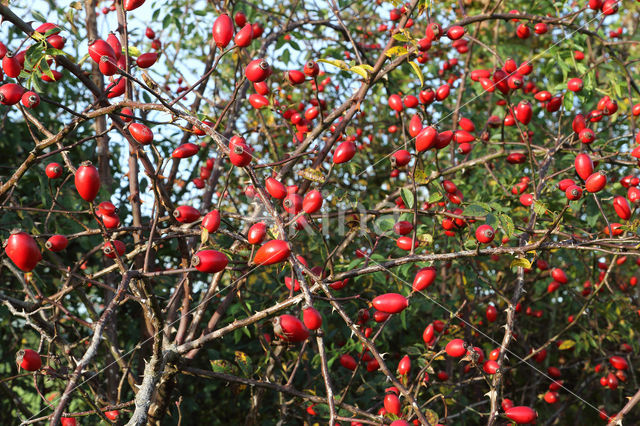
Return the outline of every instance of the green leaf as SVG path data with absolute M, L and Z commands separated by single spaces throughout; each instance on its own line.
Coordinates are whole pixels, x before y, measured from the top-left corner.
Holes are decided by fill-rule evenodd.
M 284 49 L 284 50 L 281 56 L 280 55 L 280 60 L 281 60 L 286 64 L 288 64 L 290 61 L 290 50 L 288 49 Z
M 24 68 L 27 70 L 32 70 L 38 63 L 42 59 L 43 55 L 41 50 L 41 46 L 38 44 L 34 44 L 28 48 L 25 54 L 25 59 Z
M 401 196 L 407 208 L 413 208 L 414 202 L 414 196 L 412 192 L 412 191 L 407 188 L 402 188 L 400 192 L 401 192 Z
M 430 194 L 428 202 L 430 203 L 434 203 L 440 201 L 443 197 L 442 193 L 436 191 L 431 193 Z
M 41 13 L 36 10 L 32 10 L 31 13 L 34 18 L 39 21 L 45 23 L 47 20 Z
M 219 373 L 232 374 L 237 374 L 237 368 L 232 364 L 228 361 L 223 359 L 216 360 L 210 360 L 212 371 Z
M 509 215 L 500 213 L 498 216 L 501 228 L 502 228 L 510 239 L 513 234 L 514 234 L 515 230 L 515 226 L 512 219 Z
M 381 231 L 383 232 L 387 232 L 392 230 L 395 224 L 393 217 L 382 216 L 378 218 L 377 218 L 375 222 L 374 222 L 376 227 Z
M 487 214 L 488 210 L 481 206 L 476 204 L 471 204 L 464 209 L 463 214 L 463 215 L 468 216 L 483 216 Z
M 545 204 L 538 200 L 535 200 L 534 203 L 533 208 L 535 213 L 540 216 L 541 215 L 545 215 L 543 214 L 547 211 L 547 207 L 545 205 Z
M 417 63 L 416 63 L 412 61 L 409 63 L 414 71 L 414 72 L 418 77 L 420 81 L 421 84 L 420 87 L 424 86 L 424 77 L 420 68 Z

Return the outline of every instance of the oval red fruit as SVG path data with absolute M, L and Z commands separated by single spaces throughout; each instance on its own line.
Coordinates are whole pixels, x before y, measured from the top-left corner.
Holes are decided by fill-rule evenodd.
M 340 144 L 336 150 L 334 154 L 333 159 L 334 164 L 339 164 L 347 162 L 351 160 L 354 156 L 356 152 L 356 148 L 354 142 L 349 140 Z
M 291 253 L 289 245 L 285 241 L 279 240 L 270 240 L 259 248 L 254 257 L 253 262 L 259 265 L 270 265 L 281 262 L 287 259 Z
M 403 295 L 396 293 L 388 293 L 376 297 L 372 302 L 373 307 L 379 311 L 391 314 L 395 314 L 400 312 L 407 308 L 409 304 L 408 300 Z
M 585 184 L 585 189 L 591 193 L 595 193 L 601 191 L 606 185 L 607 181 L 606 176 L 601 172 L 595 172 L 586 179 Z
M 445 350 L 448 355 L 456 358 L 461 357 L 465 355 L 467 351 L 465 342 L 461 339 L 453 339 L 446 345 Z
M 230 17 L 226 14 L 222 14 L 214 22 L 212 31 L 214 40 L 216 44 L 219 48 L 224 49 L 230 42 L 233 36 L 233 23 Z
M 142 145 L 146 145 L 150 144 L 153 140 L 154 136 L 152 130 L 147 126 L 143 124 L 139 123 L 131 123 L 128 129 L 130 134 L 136 141 Z
M 583 153 L 576 156 L 574 163 L 575 169 L 577 174 L 585 181 L 593 172 L 594 167 L 591 159 L 588 154 Z
M 258 222 L 253 225 L 250 228 L 247 235 L 247 239 L 250 244 L 261 244 L 266 234 L 266 224 L 262 222 Z
M 435 280 L 437 273 L 436 269 L 433 267 L 426 267 L 419 270 L 415 276 L 413 282 L 412 287 L 414 291 L 421 291 L 432 285 Z
M 84 162 L 77 170 L 75 176 L 75 186 L 80 196 L 86 201 L 92 202 L 96 197 L 100 188 L 100 180 L 98 170 L 89 162 Z
M 193 255 L 192 259 L 192 263 L 198 271 L 208 273 L 216 273 L 224 270 L 228 263 L 227 257 L 222 253 L 215 250 L 202 250 Z
M 303 310 L 303 322 L 306 327 L 310 330 L 315 330 L 319 329 L 322 325 L 322 318 L 319 312 L 313 307 L 309 306 Z
M 35 351 L 31 349 L 22 349 L 17 352 L 16 357 L 16 363 L 23 369 L 27 371 L 36 371 L 40 369 L 42 364 L 41 358 L 39 354 Z
M 62 175 L 63 169 L 61 165 L 57 163 L 53 162 L 47 165 L 45 169 L 45 173 L 49 179 L 54 179 L 58 178 Z
M 313 190 L 306 194 L 304 198 L 302 207 L 306 214 L 311 214 L 317 212 L 321 207 L 323 203 L 323 198 L 321 193 L 317 190 Z
M 179 223 L 191 223 L 197 220 L 200 216 L 200 212 L 192 206 L 183 205 L 178 207 L 174 210 L 173 215 Z
M 511 420 L 512 420 L 518 424 L 522 424 L 531 423 L 537 418 L 537 412 L 531 408 L 526 406 L 515 406 L 505 410 L 505 415 Z
M 13 232 L 6 241 L 4 246 L 5 252 L 14 264 L 20 269 L 25 272 L 33 270 L 42 258 L 39 247 L 35 240 L 28 234 L 24 232 Z
M 51 251 L 56 252 L 62 251 L 67 247 L 68 243 L 68 239 L 62 235 L 57 234 L 50 237 L 45 244 L 45 247 Z

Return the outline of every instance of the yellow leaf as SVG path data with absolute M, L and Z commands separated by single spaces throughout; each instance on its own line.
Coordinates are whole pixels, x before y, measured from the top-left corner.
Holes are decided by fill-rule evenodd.
M 322 62 L 330 64 L 347 71 L 349 70 L 349 68 L 345 62 L 341 60 L 327 59 L 319 59 L 318 62 Z
M 313 181 L 313 182 L 324 183 L 325 179 L 323 174 L 320 170 L 311 168 L 310 167 L 298 172 L 297 173 L 297 174 L 305 179 Z
M 414 61 L 409 62 L 415 73 L 418 77 L 420 81 L 421 85 L 421 87 L 424 86 L 424 77 L 420 68 Z
M 510 268 L 517 267 L 522 267 L 528 269 L 530 269 L 532 265 L 531 264 L 526 258 L 515 258 L 511 263 Z
M 567 350 L 573 348 L 576 344 L 576 342 L 572 340 L 564 340 L 559 347 L 559 350 Z
M 350 72 L 354 72 L 359 75 L 366 79 L 368 78 L 368 73 L 366 69 L 359 65 L 358 65 L 350 68 Z
M 201 237 L 201 244 L 203 244 L 203 245 L 207 242 L 209 237 L 209 233 L 207 229 L 206 228 L 202 228 Z
M 385 52 L 385 55 L 388 57 L 400 56 L 408 53 L 408 51 L 405 47 L 401 46 L 394 46 Z

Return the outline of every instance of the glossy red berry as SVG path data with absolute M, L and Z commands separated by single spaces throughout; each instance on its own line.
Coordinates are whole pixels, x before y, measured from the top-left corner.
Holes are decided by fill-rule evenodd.
M 53 162 L 51 163 L 50 163 L 46 166 L 45 171 L 46 176 L 50 179 L 54 179 L 58 178 L 62 175 L 63 171 L 63 169 L 61 165 L 57 163 Z
M 206 229 L 209 233 L 213 233 L 217 231 L 220 225 L 221 219 L 220 214 L 218 210 L 212 210 L 204 216 L 201 226 Z
M 406 221 L 398 221 L 394 226 L 394 232 L 399 235 L 406 235 L 410 233 L 413 229 L 413 225 L 410 222 Z
M 322 325 L 322 317 L 318 311 L 312 306 L 307 306 L 303 311 L 303 322 L 306 327 L 310 330 L 315 330 L 319 329 Z
M 144 4 L 145 0 L 125 0 L 124 2 L 124 6 L 126 11 L 131 11 L 136 9 Z
M 123 256 L 126 250 L 126 246 L 123 242 L 118 240 L 114 240 L 113 242 L 109 241 L 103 245 L 103 252 L 107 257 L 112 259 L 116 258 L 116 252 L 118 256 Z
M 394 293 L 388 293 L 376 297 L 372 302 L 373 307 L 379 311 L 386 313 L 393 314 L 399 313 L 405 309 L 409 304 L 408 300 L 400 294 Z
M 147 145 L 152 142 L 154 137 L 153 132 L 149 127 L 143 124 L 139 123 L 131 123 L 128 128 L 129 132 L 134 139 L 142 145 Z
M 144 69 L 148 68 L 154 65 L 156 62 L 158 58 L 158 54 L 155 52 L 150 52 L 142 54 L 137 58 L 136 62 L 137 66 Z
M 265 188 L 269 194 L 273 197 L 277 199 L 282 199 L 286 197 L 287 193 L 285 185 L 280 182 L 274 178 L 268 177 L 265 183 Z
M 182 159 L 191 157 L 197 154 L 200 148 L 198 145 L 188 142 L 181 145 L 174 149 L 172 153 L 172 158 L 177 158 Z
M 285 314 L 274 319 L 274 333 L 287 341 L 296 343 L 297 342 L 301 342 L 305 340 L 309 337 L 309 332 L 305 325 L 297 318 L 291 315 Z
M 35 240 L 27 233 L 18 231 L 11 234 L 4 244 L 5 253 L 18 268 L 25 272 L 33 270 L 42 258 L 39 247 Z
M 614 368 L 618 370 L 627 370 L 628 368 L 628 363 L 625 358 L 624 358 L 620 356 L 610 356 L 609 361 Z
M 574 163 L 575 169 L 577 174 L 584 180 L 593 174 L 594 169 L 592 160 L 588 154 L 583 153 L 576 156 Z
M 356 148 L 354 142 L 347 140 L 339 145 L 336 150 L 334 154 L 333 159 L 334 164 L 339 164 L 347 162 L 351 160 L 354 156 L 356 152 Z
M 319 68 L 318 64 L 314 61 L 307 61 L 304 67 L 303 71 L 307 76 L 314 77 L 318 75 L 319 73 Z
M 305 74 L 302 72 L 298 70 L 291 70 L 287 72 L 287 78 L 290 83 L 294 85 L 298 85 L 304 83 L 305 81 Z
M 447 37 L 451 39 L 452 40 L 457 40 L 463 37 L 465 33 L 465 28 L 461 26 L 453 26 L 448 29 L 447 33 Z
M 416 274 L 413 281 L 412 287 L 414 291 L 421 291 L 427 288 L 432 285 L 436 278 L 437 272 L 434 267 L 426 267 L 419 270 Z
M 271 73 L 271 68 L 269 64 L 266 60 L 262 59 L 255 59 L 250 62 L 245 69 L 245 74 L 248 80 L 252 82 L 259 82 L 263 81 L 268 78 Z
M 467 351 L 465 342 L 461 339 L 453 339 L 446 345 L 445 350 L 448 355 L 456 358 L 461 357 L 465 355 Z
M 411 159 L 411 154 L 406 150 L 402 149 L 397 151 L 391 156 L 391 163 L 393 167 L 401 167 L 405 166 L 409 163 Z
M 237 46 L 241 47 L 245 47 L 249 46 L 253 38 L 253 28 L 251 24 L 245 24 L 241 30 L 237 32 L 234 38 L 234 42 Z
M 428 126 L 420 131 L 415 140 L 415 147 L 418 152 L 422 152 L 427 150 L 435 146 L 436 139 L 438 135 L 437 131 L 433 126 Z
M 487 321 L 491 323 L 496 321 L 497 320 L 498 312 L 497 308 L 493 305 L 488 305 L 486 309 L 486 315 Z
M 631 210 L 626 198 L 620 196 L 616 196 L 613 201 L 613 206 L 616 213 L 622 220 L 626 220 L 630 219 L 631 215 Z
M 272 265 L 286 260 L 291 253 L 289 245 L 285 241 L 279 240 L 270 240 L 259 248 L 254 257 L 253 262 L 258 265 Z
M 60 422 L 61 426 L 77 426 L 77 421 L 75 417 L 61 417 Z
M 589 144 L 593 142 L 595 139 L 595 135 L 594 131 L 588 128 L 583 128 L 579 133 L 579 138 L 581 142 L 585 144 Z
M 582 189 L 578 186 L 574 184 L 573 184 L 566 188 L 565 192 L 566 198 L 573 201 L 578 200 L 582 197 Z
M 306 214 L 312 214 L 318 211 L 321 207 L 323 203 L 323 198 L 321 193 L 317 190 L 312 190 L 305 195 L 303 202 L 302 208 Z
M 100 188 L 100 179 L 98 171 L 90 162 L 84 162 L 77 170 L 75 176 L 75 186 L 80 196 L 86 201 L 92 202 L 96 197 Z
M 566 284 L 568 281 L 566 274 L 562 269 L 558 268 L 554 268 L 551 272 L 551 274 L 552 278 L 562 284 Z
M 394 94 L 389 97 L 388 102 L 390 108 L 395 111 L 400 112 L 403 110 L 403 105 L 402 100 L 400 96 L 396 94 Z
M 0 103 L 4 105 L 13 105 L 17 104 L 21 100 L 24 90 L 20 85 L 13 83 L 8 83 L 0 86 Z
M 51 251 L 56 252 L 62 251 L 66 248 L 68 244 L 68 240 L 65 236 L 56 234 L 50 237 L 45 244 L 45 247 Z
M 110 420 L 115 421 L 118 419 L 119 415 L 119 411 L 117 410 L 109 410 L 111 411 L 107 411 L 104 413 L 106 417 Z
M 515 110 L 515 118 L 524 125 L 528 125 L 532 118 L 532 109 L 531 105 L 528 101 L 524 100 L 520 101 Z
M 537 412 L 530 407 L 522 406 L 515 406 L 505 410 L 505 415 L 511 420 L 519 424 L 523 424 L 532 423 L 537 417 Z
M 221 14 L 214 22 L 212 32 L 214 41 L 219 48 L 224 49 L 230 42 L 233 36 L 233 23 L 230 17 L 226 14 Z
M 31 349 L 20 349 L 16 354 L 16 362 L 19 367 L 27 371 L 36 371 L 40 369 L 42 365 L 42 361 L 40 355 L 35 351 Z
M 397 415 L 395 416 L 400 416 L 401 412 L 401 404 L 398 397 L 395 393 L 386 393 L 384 400 L 384 407 L 387 413 Z
M 487 244 L 493 241 L 495 234 L 494 230 L 488 223 L 483 225 L 479 226 L 476 230 L 475 234 L 477 241 L 483 244 Z
M 89 54 L 93 61 L 99 64 L 101 61 L 102 57 L 107 57 L 114 65 L 117 61 L 116 54 L 112 46 L 104 40 L 100 39 L 97 39 L 90 44 L 88 50 Z
M 357 361 L 351 355 L 347 354 L 344 354 L 340 356 L 339 361 L 341 366 L 347 369 L 352 371 L 356 369 L 357 365 Z
M 601 172 L 595 172 L 586 179 L 585 184 L 585 189 L 591 193 L 595 193 L 600 191 L 606 186 L 607 180 L 606 176 Z
M 247 235 L 247 239 L 250 244 L 261 244 L 266 234 L 266 224 L 262 222 L 258 222 L 253 225 L 250 228 Z
M 191 223 L 195 221 L 200 218 L 200 212 L 192 206 L 184 205 L 178 207 L 174 210 L 173 215 L 178 222 L 183 223 Z
M 578 78 L 572 78 L 568 80 L 567 85 L 568 90 L 572 91 L 573 92 L 579 92 L 581 91 L 583 87 L 583 83 L 582 79 Z
M 283 207 L 287 213 L 293 215 L 297 215 L 303 208 L 303 199 L 299 194 L 295 193 L 291 193 L 286 196 L 283 202 Z
M 245 142 L 244 138 L 236 136 L 231 138 L 229 145 L 229 158 L 232 164 L 238 167 L 242 167 L 246 166 L 250 163 L 252 159 L 252 155 L 251 151 L 249 147 Z
M 194 254 L 191 259 L 193 267 L 194 265 L 198 271 L 208 273 L 216 273 L 222 271 L 227 266 L 228 262 L 227 256 L 217 250 L 201 250 Z
M 21 100 L 22 104 L 27 108 L 33 108 L 37 107 L 40 103 L 40 98 L 38 94 L 32 91 L 27 91 L 22 95 Z

